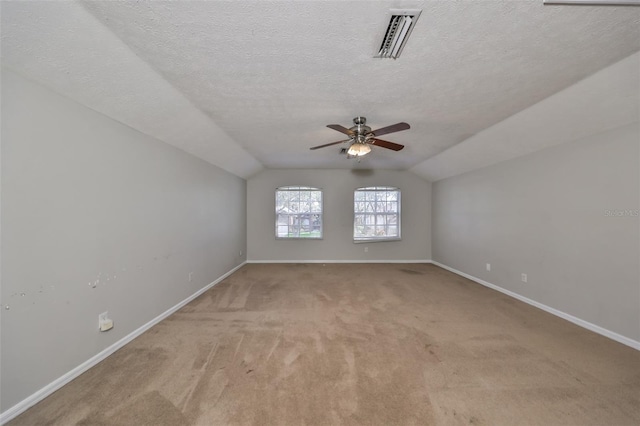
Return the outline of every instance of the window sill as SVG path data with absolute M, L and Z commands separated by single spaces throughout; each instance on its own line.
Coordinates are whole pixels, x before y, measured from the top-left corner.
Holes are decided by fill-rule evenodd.
M 401 241 L 401 237 L 394 238 L 396 237 L 392 238 L 383 238 L 363 239 L 353 240 L 354 244 L 367 243 L 385 242 L 392 241 Z
M 305 240 L 309 240 L 313 241 L 322 240 L 324 239 L 321 237 L 312 237 L 314 238 L 306 237 L 275 237 L 275 239 L 280 241 L 293 240 L 298 240 L 296 241 Z

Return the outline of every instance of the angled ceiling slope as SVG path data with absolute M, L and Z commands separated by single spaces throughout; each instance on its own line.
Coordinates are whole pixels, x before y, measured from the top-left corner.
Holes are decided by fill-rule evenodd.
M 435 159 L 477 134 L 604 68 L 640 50 L 640 8 L 546 6 L 540 1 L 445 2 L 371 1 L 364 7 L 362 1 L 284 2 L 245 1 L 231 2 L 2 2 L 2 44 L 3 64 L 131 127 L 190 152 L 244 178 L 264 168 L 383 168 L 411 170 L 429 179 L 441 175 L 442 162 Z M 339 154 L 340 146 L 310 152 L 307 148 L 336 140 L 334 133 L 325 124 L 336 123 L 348 126 L 354 116 L 365 116 L 374 128 L 401 121 L 409 122 L 411 130 L 399 133 L 393 141 L 407 146 L 401 151 L 376 150 L 357 163 Z M 389 9 L 423 9 L 399 60 L 374 59 L 389 22 Z M 445 174 L 474 167 L 468 156 L 448 155 Z M 531 151 L 530 144 L 510 146 L 512 156 Z M 475 137 L 473 141 L 477 148 L 489 142 Z
M 2 65 L 44 84 L 52 89 L 120 122 L 192 154 L 241 177 L 247 177 L 262 169 L 261 164 L 197 107 L 88 12 L 79 2 L 2 2 Z
M 486 129 L 445 151 L 413 167 L 411 171 L 430 181 L 436 181 L 508 160 L 549 147 L 576 140 L 629 124 L 640 121 L 640 51 L 616 63 L 516 114 Z

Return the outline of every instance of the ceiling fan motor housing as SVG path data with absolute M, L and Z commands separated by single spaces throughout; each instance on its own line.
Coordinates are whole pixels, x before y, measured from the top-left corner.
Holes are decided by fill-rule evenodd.
M 353 123 L 356 125 L 349 129 L 356 133 L 356 135 L 355 139 L 358 143 L 360 138 L 356 137 L 358 136 L 365 136 L 366 134 L 371 132 L 371 128 L 370 127 L 365 125 L 366 121 L 366 117 L 364 117 L 358 116 L 353 119 Z

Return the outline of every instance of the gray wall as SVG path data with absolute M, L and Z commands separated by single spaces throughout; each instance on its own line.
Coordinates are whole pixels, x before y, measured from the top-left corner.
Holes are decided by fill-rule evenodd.
M 640 341 L 640 278 L 639 219 L 636 212 L 639 208 L 640 178 L 640 131 L 636 123 L 500 164 L 436 182 L 433 186 L 433 257 L 436 261 L 632 339 Z M 623 216 L 607 216 L 607 210 L 619 210 Z M 528 273 L 528 283 L 521 282 L 521 273 Z M 485 263 L 491 263 L 492 271 L 486 272 Z
M 385 170 L 266 170 L 248 179 L 248 259 L 257 261 L 343 260 L 365 261 L 386 260 L 427 260 L 431 258 L 430 237 L 430 198 L 431 184 L 409 172 Z M 353 190 L 365 186 L 395 186 L 402 190 L 401 218 L 402 222 L 402 241 L 394 241 L 353 244 Z M 275 189 L 281 186 L 310 186 L 323 188 L 324 208 L 323 223 L 324 231 L 323 240 L 275 240 Z M 368 253 L 363 251 L 368 246 Z
M 2 245 L 1 334 L 1 410 L 6 410 L 213 281 L 242 262 L 246 240 L 246 182 L 168 145 L 157 141 L 3 69 L 2 76 L 2 195 L 1 206 Z M 97 315 L 107 309 L 115 323 L 115 328 L 106 333 L 98 333 Z

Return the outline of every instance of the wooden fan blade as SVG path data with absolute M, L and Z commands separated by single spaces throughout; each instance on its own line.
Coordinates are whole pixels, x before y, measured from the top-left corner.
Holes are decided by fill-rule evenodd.
M 311 149 L 309 150 L 313 150 L 321 148 L 338 144 L 350 141 L 350 139 L 346 140 L 344 140 L 330 143 L 317 146 L 309 148 Z
M 353 136 L 355 132 L 342 126 L 338 124 L 328 124 L 327 127 L 345 134 L 349 136 Z
M 402 145 L 391 142 L 374 138 L 369 141 L 369 143 L 373 145 L 378 146 L 396 151 L 401 151 L 404 147 L 404 145 Z
M 375 130 L 369 133 L 376 137 L 378 136 L 391 133 L 400 131 L 410 129 L 410 125 L 409 124 L 404 122 L 400 122 L 393 125 L 392 125 Z

